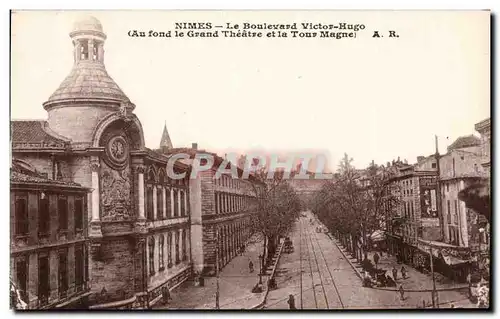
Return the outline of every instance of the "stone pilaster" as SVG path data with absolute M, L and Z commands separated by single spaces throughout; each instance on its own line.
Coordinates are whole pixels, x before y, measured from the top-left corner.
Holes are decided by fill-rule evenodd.
M 89 230 L 89 237 L 94 238 L 98 237 L 102 237 L 101 223 L 100 218 L 100 183 L 99 179 L 100 167 L 100 159 L 96 156 L 92 156 L 90 161 L 91 173 L 92 185 L 91 206 L 92 208 L 90 225 Z
M 145 205 L 144 199 L 145 195 L 144 184 L 144 178 L 145 166 L 142 164 L 134 164 L 132 167 L 134 173 L 136 177 L 137 189 L 137 210 L 138 214 L 135 225 L 136 231 L 140 233 L 145 233 L 146 231 Z
M 154 184 L 152 188 L 153 196 L 153 220 L 157 220 L 158 213 L 157 208 L 157 188 Z

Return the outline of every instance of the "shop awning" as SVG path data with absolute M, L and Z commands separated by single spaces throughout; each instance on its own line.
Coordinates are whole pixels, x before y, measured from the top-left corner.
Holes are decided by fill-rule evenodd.
M 385 237 L 385 232 L 381 230 L 375 230 L 370 237 L 371 241 L 376 242 L 385 240 L 386 236 Z
M 470 261 L 468 260 L 464 260 L 457 258 L 453 256 L 443 256 L 442 254 L 442 259 L 444 260 L 447 265 L 451 266 L 458 265 L 462 264 L 467 263 Z

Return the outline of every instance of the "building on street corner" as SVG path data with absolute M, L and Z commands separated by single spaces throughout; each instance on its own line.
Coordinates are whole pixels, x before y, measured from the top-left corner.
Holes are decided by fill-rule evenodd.
M 439 167 L 435 155 L 418 157 L 416 165 L 408 165 L 398 161 L 389 166 L 393 172 L 392 183 L 399 183 L 399 204 L 387 230 L 387 244 L 390 251 L 399 256 L 401 261 L 423 271 L 430 271 L 430 255 L 433 259 L 434 270 L 457 282 L 465 282 L 467 275 L 478 270 L 477 262 L 482 259 L 480 251 L 487 254 L 489 236 L 485 233 L 489 223 L 484 216 L 467 207 L 465 202 L 459 200 L 459 193 L 470 186 L 474 185 L 489 175 L 486 169 L 485 151 L 487 138 L 481 140 L 473 135 L 458 137 L 448 148 L 448 153 L 439 156 Z
M 11 277 L 17 288 L 21 299 L 29 309 L 40 309 L 55 308 L 62 309 L 87 307 L 90 290 L 88 271 L 88 256 L 89 248 L 87 236 L 87 218 L 86 213 L 88 188 L 72 182 L 50 179 L 37 172 L 30 164 L 19 160 L 14 160 L 11 169 L 11 207 L 10 211 L 11 247 L 10 261 L 11 267 Z
M 20 233 L 12 236 L 12 268 L 14 280 L 24 293 L 30 309 L 56 306 L 84 294 L 90 308 L 144 308 L 156 303 L 164 286 L 172 289 L 191 275 L 189 180 L 170 180 L 165 173 L 168 157 L 145 147 L 141 123 L 134 113 L 135 106 L 107 73 L 104 62 L 104 44 L 107 38 L 99 21 L 92 16 L 76 22 L 70 36 L 73 46 L 74 65 L 69 75 L 43 105 L 48 115 L 48 120 L 28 121 L 11 121 L 13 163 L 32 172 L 32 178 L 13 169 L 12 184 L 13 221 Z M 187 165 L 176 161 L 174 169 L 180 172 L 190 171 Z M 48 224 L 29 222 L 27 213 L 33 221 L 51 217 Z M 43 226 L 44 232 L 36 231 Z

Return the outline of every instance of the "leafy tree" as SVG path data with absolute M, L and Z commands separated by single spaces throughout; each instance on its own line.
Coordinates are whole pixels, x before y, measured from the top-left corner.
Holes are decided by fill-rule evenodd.
M 272 178 L 268 178 L 268 173 L 267 169 L 261 169 L 256 171 L 254 176 L 260 183 L 252 183 L 252 191 L 255 198 L 254 205 L 256 213 L 253 222 L 254 232 L 260 234 L 264 237 L 264 256 L 267 255 L 268 260 L 273 256 L 276 250 L 279 236 L 284 236 L 291 230 L 297 219 L 302 208 L 302 204 L 297 193 L 295 191 L 283 177 L 283 172 L 275 172 Z
M 357 170 L 352 164 L 352 159 L 346 153 L 339 164 L 337 173 L 333 182 L 325 184 L 315 197 L 313 203 L 313 211 L 329 228 L 334 230 L 343 243 L 353 252 L 357 251 L 356 244 L 360 240 L 366 246 L 369 236 L 376 230 L 385 228 L 389 219 L 388 212 L 397 206 L 398 198 L 393 189 L 395 184 L 389 182 L 390 172 L 382 166 L 378 166 L 373 163 L 365 170 Z M 363 258 L 356 253 L 359 259 Z M 359 255 L 363 255 L 361 250 Z

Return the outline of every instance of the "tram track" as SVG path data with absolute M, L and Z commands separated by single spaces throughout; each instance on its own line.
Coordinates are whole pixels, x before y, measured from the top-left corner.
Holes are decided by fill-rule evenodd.
M 329 266 L 324 253 L 324 249 L 321 247 L 320 242 L 317 236 L 318 235 L 313 235 L 316 241 L 320 253 L 322 257 L 329 275 L 333 286 L 335 290 L 338 300 L 343 310 L 344 308 L 345 310 L 345 306 L 342 300 L 342 298 L 337 286 L 335 282 L 334 276 L 333 276 L 331 271 L 330 266 Z
M 318 300 L 325 299 L 326 309 L 336 309 L 335 305 L 339 305 L 341 309 L 346 309 L 344 304 L 333 275 L 325 255 L 325 253 L 316 234 L 312 234 L 312 230 L 305 225 L 301 219 L 300 225 L 301 239 L 301 243 L 307 250 L 308 261 L 312 287 L 304 290 L 302 282 L 302 275 L 301 278 L 301 297 L 306 290 L 312 290 L 316 309 L 325 309 L 320 307 L 320 303 Z M 332 294 L 328 294 L 326 287 L 330 285 L 334 287 L 336 299 L 334 303 L 332 303 Z M 313 269 L 314 265 L 317 270 L 316 276 Z M 314 278 L 319 279 L 319 283 L 315 283 Z M 325 268 L 328 275 L 325 276 L 324 272 Z M 321 286 L 321 290 L 317 289 L 317 286 Z M 328 283 L 328 276 L 331 284 Z M 301 273 L 305 270 L 301 269 Z M 315 251 L 318 250 L 319 254 Z

